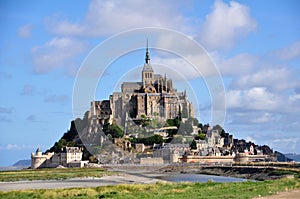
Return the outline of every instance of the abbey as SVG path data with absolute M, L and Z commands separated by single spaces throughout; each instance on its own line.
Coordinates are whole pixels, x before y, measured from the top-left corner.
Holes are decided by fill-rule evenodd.
M 123 82 L 121 88 L 121 92 L 115 92 L 110 95 L 109 100 L 97 101 L 91 102 L 89 117 L 92 121 L 92 126 L 96 127 L 99 124 L 103 124 L 105 120 L 110 122 L 114 121 L 118 124 L 123 126 L 129 120 L 139 119 L 143 117 L 156 118 L 163 120 L 169 119 L 173 119 L 177 117 L 186 118 L 193 117 L 194 113 L 192 103 L 189 101 L 185 91 L 179 92 L 173 87 L 173 83 L 171 79 L 167 79 L 166 74 L 164 77 L 160 74 L 155 74 L 150 62 L 150 55 L 147 42 L 145 61 L 144 67 L 141 72 L 142 78 L 142 82 Z M 89 129 L 89 131 L 94 131 L 97 129 Z

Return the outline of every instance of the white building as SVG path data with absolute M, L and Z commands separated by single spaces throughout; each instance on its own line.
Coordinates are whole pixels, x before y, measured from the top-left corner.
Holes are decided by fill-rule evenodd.
M 77 147 L 64 147 L 60 153 L 50 153 L 42 154 L 42 153 L 39 148 L 37 149 L 36 154 L 32 153 L 31 156 L 32 164 L 31 162 L 31 167 L 32 169 L 43 168 L 55 168 L 61 165 L 61 166 L 68 167 L 83 167 L 85 163 L 89 162 L 87 161 L 82 161 L 82 153 L 83 155 L 81 148 Z

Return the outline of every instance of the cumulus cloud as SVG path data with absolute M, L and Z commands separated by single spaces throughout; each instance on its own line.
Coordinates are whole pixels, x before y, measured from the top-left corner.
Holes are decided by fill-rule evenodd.
M 268 91 L 267 88 L 263 87 L 253 87 L 253 88 L 242 90 L 230 90 L 227 94 L 227 108 L 234 108 L 256 110 L 275 110 L 279 108 L 281 104 L 282 100 L 280 96 L 275 95 L 275 94 Z
M 214 57 L 214 60 L 219 69 L 222 74 L 227 76 L 242 75 L 249 74 L 249 72 L 251 72 L 256 65 L 258 63 L 259 59 L 257 56 L 246 53 L 242 53 L 230 58 L 226 59 L 221 58 L 217 56 Z
M 277 55 L 280 59 L 285 60 L 290 60 L 295 59 L 300 57 L 300 41 L 297 41 L 292 44 L 282 49 L 275 51 L 275 55 Z
M 198 55 L 200 56 L 190 56 L 186 57 L 187 60 L 186 62 L 186 60 L 180 57 L 171 57 L 167 58 L 155 57 L 153 59 L 153 65 L 156 65 L 156 70 L 155 68 L 156 73 L 161 74 L 166 74 L 171 78 L 175 80 L 190 79 L 192 79 L 200 77 L 208 76 L 214 73 L 215 72 L 211 70 L 212 68 L 212 62 L 207 58 L 209 57 Z M 197 68 L 189 63 L 187 61 L 192 61 L 197 59 L 198 63 L 202 63 L 201 68 Z M 160 67 L 160 66 L 164 66 L 165 67 Z
M 261 113 L 255 117 L 251 119 L 250 118 L 250 122 L 255 123 L 265 123 L 273 120 L 274 119 L 274 115 L 272 113 L 264 112 L 262 113 Z
M 22 90 L 20 94 L 24 96 L 30 96 L 34 95 L 34 87 L 31 85 L 27 84 L 25 85 L 24 85 Z
M 96 0 L 93 0 L 90 4 L 85 17 L 82 22 L 75 23 L 65 20 L 58 19 L 57 17 L 50 17 L 45 20 L 49 30 L 55 34 L 73 36 L 100 36 L 114 34 L 126 30 L 135 28 L 156 26 L 155 27 L 173 28 L 184 30 L 189 28 L 185 24 L 186 19 L 178 13 L 179 8 L 185 4 L 181 4 L 172 2 L 155 0 L 150 2 L 145 0 L 139 1 L 126 0 L 122 1 Z
M 290 101 L 293 102 L 299 102 L 300 100 L 300 94 L 294 94 L 296 95 L 291 95 L 289 98 Z
M 234 44 L 242 35 L 246 35 L 247 33 L 255 31 L 257 26 L 255 19 L 251 17 L 249 8 L 242 4 L 234 1 L 230 1 L 229 5 L 221 1 L 216 1 L 213 8 L 212 12 L 206 16 L 200 35 L 201 40 L 205 46 L 211 49 L 226 49 L 231 48 Z
M 57 68 L 68 65 L 74 60 L 71 59 L 75 59 L 76 56 L 86 51 L 88 46 L 85 42 L 80 41 L 66 37 L 56 37 L 44 44 L 46 45 L 33 47 L 31 51 L 33 59 L 34 68 L 34 72 L 37 73 L 45 73 Z
M 18 30 L 18 36 L 21 38 L 30 38 L 31 36 L 32 27 L 34 27 L 30 24 L 26 24 L 28 25 L 21 26 Z
M 283 90 L 296 87 L 299 83 L 297 78 L 295 77 L 295 73 L 291 70 L 287 68 L 283 67 L 279 68 L 268 68 L 262 69 L 257 71 L 252 74 L 244 75 L 234 79 L 231 85 L 232 88 L 243 88 L 245 89 L 253 87 L 266 87 L 271 90 Z

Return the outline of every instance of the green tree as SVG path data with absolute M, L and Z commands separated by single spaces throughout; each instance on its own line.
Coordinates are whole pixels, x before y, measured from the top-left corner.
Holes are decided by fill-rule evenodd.
M 202 131 L 203 128 L 203 124 L 201 123 L 199 123 L 198 126 Z
M 225 137 L 226 135 L 226 133 L 224 129 L 223 129 L 220 134 L 222 136 L 220 137 Z
M 135 140 L 137 144 L 138 143 L 142 143 L 149 146 L 150 145 L 156 144 L 160 144 L 164 142 L 164 140 L 162 136 L 158 135 L 152 135 L 154 136 L 139 138 Z
M 190 145 L 190 147 L 193 151 L 193 149 L 197 149 L 197 144 L 195 140 L 193 140 Z
M 200 140 L 204 140 L 206 135 L 205 134 L 201 132 L 201 134 L 200 132 L 197 136 Z
M 110 125 L 111 124 L 107 123 L 103 126 L 103 131 L 104 131 L 106 135 L 111 135 L 112 138 L 119 138 L 123 137 L 124 134 L 122 129 L 118 125 L 114 123 Z

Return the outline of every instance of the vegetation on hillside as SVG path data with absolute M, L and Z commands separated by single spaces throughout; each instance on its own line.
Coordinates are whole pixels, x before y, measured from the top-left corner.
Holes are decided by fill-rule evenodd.
M 163 140 L 162 136 L 158 135 L 154 135 L 149 137 L 143 138 L 136 138 L 134 137 L 130 138 L 130 141 L 133 143 L 144 143 L 146 145 L 160 144 L 164 142 L 164 138 Z

